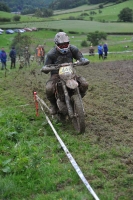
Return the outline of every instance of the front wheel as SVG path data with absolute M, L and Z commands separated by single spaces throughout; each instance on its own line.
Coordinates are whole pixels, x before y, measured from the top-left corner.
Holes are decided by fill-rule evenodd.
M 74 116 L 72 120 L 74 127 L 78 133 L 84 133 L 85 131 L 85 118 L 82 104 L 81 100 L 79 96 L 80 95 L 74 95 L 72 96 L 73 108 Z

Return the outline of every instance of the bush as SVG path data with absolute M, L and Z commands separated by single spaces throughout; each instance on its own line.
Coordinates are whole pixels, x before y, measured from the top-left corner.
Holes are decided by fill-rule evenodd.
M 101 9 L 104 7 L 103 4 L 100 4 L 99 7 Z
M 83 47 L 87 47 L 88 45 L 87 40 L 86 42 L 85 40 L 81 42 L 81 46 Z
M 89 16 L 89 14 L 87 13 L 81 13 L 80 17 L 81 16 Z
M 75 20 L 75 17 L 71 16 L 70 15 L 68 19 L 71 20 Z
M 13 21 L 20 21 L 20 17 L 21 18 L 19 15 L 16 15 L 13 17 Z
M 87 35 L 87 40 L 91 42 L 91 44 L 92 42 L 94 46 L 99 44 L 99 43 L 102 39 L 106 40 L 107 38 L 107 34 L 104 32 L 94 31 L 96 32 L 90 33 Z
M 70 31 L 67 33 L 72 34 L 78 34 L 78 32 L 74 31 Z
M 1 19 L 0 17 L 0 22 L 10 22 L 12 20 L 9 18 L 2 17 Z
M 59 29 L 58 32 L 64 32 L 63 29 Z

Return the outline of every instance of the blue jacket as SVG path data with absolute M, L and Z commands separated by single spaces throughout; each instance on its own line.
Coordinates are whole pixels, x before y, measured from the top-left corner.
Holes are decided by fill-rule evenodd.
M 14 49 L 12 49 L 9 54 L 10 57 L 12 58 L 16 58 L 16 50 Z
M 102 55 L 103 53 L 103 47 L 100 45 L 98 45 L 98 54 Z
M 6 52 L 3 50 L 1 50 L 0 56 L 1 62 L 6 62 L 7 56 Z
M 103 47 L 104 52 L 108 52 L 108 48 L 107 44 L 104 44 Z

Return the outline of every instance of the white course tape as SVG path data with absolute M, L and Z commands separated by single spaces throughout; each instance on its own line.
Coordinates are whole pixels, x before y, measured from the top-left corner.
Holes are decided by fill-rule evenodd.
M 39 95 L 36 95 L 37 101 L 39 100 L 48 110 L 50 113 L 50 110 L 46 103 L 41 99 L 37 96 Z
M 96 200 L 100 200 L 96 194 L 93 190 L 88 182 L 84 176 L 78 165 L 67 148 L 62 140 L 56 131 L 50 120 L 47 115 L 46 115 L 42 106 L 41 103 L 44 105 L 44 103 L 46 108 L 47 106 L 48 110 L 49 110 L 48 106 L 37 96 L 37 101 L 38 101 L 41 108 L 44 113 L 46 118 L 54 133 L 60 144 L 65 152 L 71 163 L 74 168 L 79 176 L 86 187 L 90 192 L 95 199 Z

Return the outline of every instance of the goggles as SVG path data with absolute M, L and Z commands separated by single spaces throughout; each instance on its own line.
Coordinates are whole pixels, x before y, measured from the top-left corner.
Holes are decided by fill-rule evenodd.
M 61 43 L 57 45 L 60 49 L 68 48 L 69 44 L 69 42 L 65 42 L 67 43 Z

